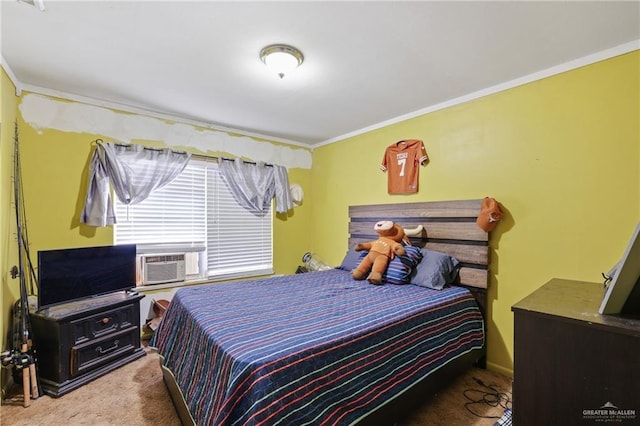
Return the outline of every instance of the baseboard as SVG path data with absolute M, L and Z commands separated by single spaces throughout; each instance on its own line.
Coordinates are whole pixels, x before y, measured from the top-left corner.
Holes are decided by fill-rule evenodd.
M 500 365 L 487 361 L 486 366 L 489 370 L 497 372 L 505 376 L 513 378 L 513 370 L 511 369 L 506 368 Z

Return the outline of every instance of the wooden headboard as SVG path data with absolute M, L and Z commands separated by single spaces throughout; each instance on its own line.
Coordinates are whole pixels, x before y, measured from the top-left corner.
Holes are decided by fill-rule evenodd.
M 488 242 L 489 234 L 476 226 L 476 219 L 481 209 L 482 199 L 469 200 L 408 203 L 349 206 L 349 248 L 360 242 L 375 240 L 378 236 L 374 231 L 374 224 L 380 220 L 392 220 L 407 229 L 423 225 L 424 229 L 421 237 L 411 237 L 412 245 L 446 253 L 462 263 L 459 276 L 459 284 L 485 293 L 488 285 L 489 248 Z

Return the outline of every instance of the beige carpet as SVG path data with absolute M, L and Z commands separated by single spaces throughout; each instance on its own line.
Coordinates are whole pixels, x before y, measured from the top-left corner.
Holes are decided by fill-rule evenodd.
M 4 426 L 15 425 L 44 425 L 48 426 L 63 425 L 90 425 L 94 426 L 109 425 L 160 425 L 164 426 L 181 425 L 163 382 L 157 355 L 149 351 L 146 356 L 105 375 L 59 398 L 44 396 L 32 401 L 29 407 L 23 407 L 21 388 L 15 388 L 16 393 L 9 395 L 0 408 L 0 424 Z M 487 370 L 473 369 L 455 381 L 443 392 L 411 413 L 406 413 L 405 420 L 396 426 L 457 426 L 473 425 L 478 426 L 493 425 L 497 419 L 485 419 L 474 416 L 465 407 L 466 399 L 462 392 L 468 389 L 486 390 L 474 381 L 474 377 L 489 385 L 494 385 L 502 391 L 511 392 L 511 379 Z M 504 411 L 501 407 L 495 408 L 482 404 L 475 404 L 471 407 L 478 415 L 500 417 Z M 482 396 L 481 392 L 472 392 L 471 397 Z

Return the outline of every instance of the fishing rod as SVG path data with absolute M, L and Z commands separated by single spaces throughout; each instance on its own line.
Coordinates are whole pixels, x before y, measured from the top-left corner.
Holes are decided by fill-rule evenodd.
M 15 124 L 14 141 L 14 199 L 16 218 L 16 227 L 18 246 L 18 266 L 14 266 L 11 271 L 12 278 L 19 278 L 20 296 L 14 307 L 14 329 L 11 350 L 0 354 L 2 365 L 6 367 L 12 366 L 17 370 L 22 370 L 22 378 L 24 401 L 24 406 L 29 407 L 32 398 L 38 398 L 40 394 L 40 384 L 37 376 L 36 359 L 31 337 L 31 326 L 30 322 L 26 270 L 30 271 L 29 279 L 35 276 L 29 253 L 28 241 L 26 237 L 26 217 L 24 211 L 24 199 L 22 191 L 22 183 L 20 165 L 18 128 L 17 120 Z M 31 294 L 33 295 L 33 280 L 30 279 Z

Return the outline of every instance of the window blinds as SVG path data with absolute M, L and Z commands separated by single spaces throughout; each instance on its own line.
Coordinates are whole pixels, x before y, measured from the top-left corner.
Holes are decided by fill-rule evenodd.
M 241 276 L 248 272 L 253 271 L 260 274 L 272 273 L 272 207 L 264 216 L 257 216 L 240 206 L 231 194 L 216 167 L 208 170 L 208 183 L 212 186 L 208 200 L 211 213 L 208 217 L 208 264 L 211 272 L 222 275 Z
M 115 244 L 136 243 L 139 252 L 150 253 L 155 252 L 201 250 L 206 257 L 207 276 L 211 278 L 244 277 L 273 273 L 272 258 L 272 237 L 273 207 L 263 216 L 256 216 L 239 205 L 232 196 L 218 171 L 217 163 L 192 158 L 182 174 L 163 188 L 155 192 L 145 201 L 128 207 L 117 200 L 115 208 L 118 222 L 115 228 Z

